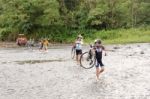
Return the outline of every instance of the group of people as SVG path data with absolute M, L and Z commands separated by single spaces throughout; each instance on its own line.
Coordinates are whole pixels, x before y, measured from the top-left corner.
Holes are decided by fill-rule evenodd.
M 99 76 L 104 70 L 104 65 L 102 61 L 102 54 L 104 51 L 106 56 L 106 50 L 104 46 L 103 47 L 102 43 L 100 39 L 96 39 L 98 40 L 95 40 L 93 46 L 92 44 L 92 49 L 91 50 L 95 53 L 96 59 L 96 67 L 95 65 L 96 69 L 96 76 L 97 80 L 99 80 Z M 78 35 L 73 46 L 76 51 L 76 58 L 77 64 L 79 64 L 81 53 L 82 55 L 82 51 L 83 37 L 80 35 Z
M 48 39 L 42 39 L 38 42 L 39 50 L 40 51 L 48 51 L 48 47 L 49 43 Z M 34 40 L 35 39 L 31 39 L 31 37 L 27 42 L 27 44 L 26 44 L 28 48 L 32 49 L 30 48 L 34 49 L 32 48 L 37 45 L 34 44 L 36 44 Z
M 95 40 L 90 50 L 93 52 L 94 52 L 94 53 L 96 57 L 96 67 L 95 65 L 96 69 L 96 74 L 97 80 L 99 80 L 99 76 L 104 70 L 104 65 L 102 61 L 102 56 L 103 56 L 102 54 L 104 51 L 106 56 L 106 50 L 104 46 L 103 47 L 102 43 L 100 39 L 96 39 L 98 40 Z M 76 60 L 77 64 L 80 64 L 80 59 L 82 52 L 83 38 L 81 34 L 79 35 L 78 35 L 74 43 L 73 47 L 76 51 Z M 49 43 L 47 39 L 42 39 L 41 41 L 40 39 L 39 45 L 40 43 L 39 51 L 43 51 L 47 52 L 48 51 L 48 47 Z M 33 46 L 34 42 L 33 38 L 32 40 L 31 38 L 28 42 L 29 46 Z

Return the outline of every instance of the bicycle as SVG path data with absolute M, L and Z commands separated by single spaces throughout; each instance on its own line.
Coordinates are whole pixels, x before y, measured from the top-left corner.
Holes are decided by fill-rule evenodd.
M 85 51 L 82 55 L 81 53 L 80 62 L 80 66 L 86 69 L 90 69 L 90 68 L 94 67 L 95 63 L 96 65 L 96 60 L 95 53 L 94 49 L 92 45 L 90 45 L 90 50 L 86 52 Z

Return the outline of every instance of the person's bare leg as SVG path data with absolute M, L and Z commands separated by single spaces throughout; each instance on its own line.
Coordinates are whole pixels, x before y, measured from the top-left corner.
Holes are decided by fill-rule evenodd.
M 44 48 L 44 51 L 46 51 L 46 45 Z
M 78 55 L 78 59 L 77 64 L 80 64 L 80 56 L 82 55 Z
M 46 45 L 45 49 L 46 53 L 48 51 L 48 47 Z
M 102 69 L 99 71 L 99 76 L 103 71 L 104 73 L 104 66 L 100 68 Z
M 76 55 L 76 62 L 78 62 L 78 55 Z
M 47 51 L 47 47 L 45 47 L 45 51 Z
M 78 65 L 79 63 L 79 55 L 76 55 L 76 61 Z
M 98 81 L 99 79 L 99 71 L 100 73 L 99 67 L 96 67 L 96 75 Z

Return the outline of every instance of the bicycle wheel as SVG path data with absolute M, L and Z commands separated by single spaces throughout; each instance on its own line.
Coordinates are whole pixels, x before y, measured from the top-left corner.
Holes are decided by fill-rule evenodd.
M 80 58 L 80 66 L 86 69 L 90 69 L 90 68 L 94 67 L 96 60 L 94 55 L 90 55 L 90 53 L 88 52 L 86 52 L 82 54 Z
M 75 48 L 72 48 L 71 51 L 71 58 L 74 59 L 75 57 Z

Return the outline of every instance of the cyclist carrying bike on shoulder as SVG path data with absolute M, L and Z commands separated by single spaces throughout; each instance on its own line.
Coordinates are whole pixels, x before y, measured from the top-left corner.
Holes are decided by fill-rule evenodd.
M 95 53 L 96 59 L 96 74 L 97 80 L 99 80 L 99 76 L 104 70 L 104 65 L 102 61 L 102 53 L 105 52 L 105 56 L 106 56 L 106 52 L 104 51 L 106 51 L 104 46 L 102 44 L 101 40 L 97 39 L 99 40 L 95 40 L 94 44 L 93 49 Z M 100 66 L 101 68 L 102 69 L 99 68 Z

